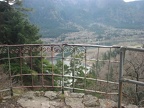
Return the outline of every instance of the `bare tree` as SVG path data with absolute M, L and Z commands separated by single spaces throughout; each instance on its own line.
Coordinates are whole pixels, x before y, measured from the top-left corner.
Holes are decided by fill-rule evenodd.
M 129 78 L 133 80 L 140 81 L 144 81 L 144 56 L 143 52 L 139 52 L 129 51 L 126 53 L 127 58 L 126 56 L 125 67 L 125 75 L 128 79 Z M 144 95 L 144 92 L 143 87 L 136 84 L 134 88 L 132 86 L 132 88 L 135 93 L 135 95 L 133 94 L 131 95 L 137 98 L 134 99 L 136 104 L 138 105 L 143 99 Z

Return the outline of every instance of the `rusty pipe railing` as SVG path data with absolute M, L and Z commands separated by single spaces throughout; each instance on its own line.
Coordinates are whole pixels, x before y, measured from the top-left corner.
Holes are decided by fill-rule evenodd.
M 132 53 L 138 52 L 142 52 L 144 56 L 144 48 L 137 48 L 125 47 L 121 47 L 120 52 L 120 64 L 119 79 L 119 97 L 118 104 L 118 108 L 121 108 L 122 102 L 122 97 L 123 83 L 127 82 L 128 83 L 139 85 L 144 86 L 144 82 L 140 81 L 133 80 L 125 78 L 124 77 L 124 64 L 126 57 L 125 59 L 126 51 L 135 51 Z M 144 58 L 140 58 L 140 59 L 144 59 Z
M 8 62 L 9 65 L 8 70 L 10 77 L 10 83 L 11 93 L 13 88 L 22 88 L 20 87 L 37 88 L 41 87 L 44 88 L 59 88 L 63 91 L 61 92 L 64 93 L 64 90 L 69 89 L 73 91 L 78 90 L 86 92 L 93 92 L 102 94 L 113 95 L 118 94 L 119 98 L 118 107 L 121 108 L 122 98 L 122 86 L 124 82 L 126 82 L 143 85 L 143 82 L 134 81 L 130 80 L 126 80 L 123 78 L 123 74 L 125 55 L 125 51 L 127 50 L 131 50 L 139 52 L 144 52 L 144 49 L 140 48 L 132 48 L 116 46 L 91 45 L 89 44 L 52 44 L 48 45 L 44 44 L 26 44 L 22 45 L 0 45 L 0 64 L 4 61 Z M 35 62 L 37 59 L 41 59 L 41 61 L 39 61 L 41 65 L 41 69 L 36 69 L 35 72 L 28 73 L 28 72 L 24 73 L 24 68 L 25 64 L 30 65 L 30 69 L 37 68 L 36 64 L 37 65 L 40 65 Z M 19 62 L 20 70 L 20 74 L 16 74 L 11 72 L 12 70 L 12 64 L 15 60 Z M 118 72 L 117 69 L 113 70 L 110 69 L 115 67 L 119 68 L 119 80 L 118 78 L 114 80 L 110 78 L 112 74 L 112 70 L 114 74 Z M 57 71 L 55 65 L 57 61 L 58 60 L 62 61 L 61 69 L 59 66 L 59 73 L 55 72 Z M 31 85 L 27 85 L 23 84 L 25 78 L 28 78 L 32 76 Z M 44 59 L 51 62 L 51 67 L 48 68 L 50 69 L 44 70 L 45 68 Z M 117 56 L 120 56 L 119 60 L 117 57 L 112 57 L 112 53 L 114 49 L 118 49 Z M 17 80 L 20 82 L 20 85 L 14 85 L 12 81 L 16 79 L 15 78 L 21 77 Z M 109 87 L 113 85 L 115 85 L 114 89 L 118 88 L 120 88 L 113 92 L 113 91 L 114 90 Z M 58 83 L 56 79 L 54 78 L 59 78 L 59 84 L 55 86 L 55 83 Z M 69 84 L 71 85 L 66 84 L 68 80 L 73 84 Z M 81 71 L 83 75 L 79 75 L 79 71 Z M 93 87 L 88 85 L 93 83 Z M 90 72 L 94 73 L 90 75 L 89 74 Z M 38 77 L 36 80 L 33 78 Z M 66 64 L 68 68 L 66 70 Z M 83 69 L 79 70 L 77 69 L 81 68 Z M 103 57 L 105 54 L 106 58 Z M 79 66 L 78 62 L 81 63 Z M 68 72 L 72 74 L 67 74 Z M 105 71 L 102 69 L 105 68 Z M 3 91 L 2 88 L 0 91 Z M 106 77 L 105 79 L 105 75 L 107 75 Z M 49 80 L 50 82 L 46 81 Z M 73 63 L 71 62 L 74 61 Z M 80 81 L 78 82 L 75 81 Z

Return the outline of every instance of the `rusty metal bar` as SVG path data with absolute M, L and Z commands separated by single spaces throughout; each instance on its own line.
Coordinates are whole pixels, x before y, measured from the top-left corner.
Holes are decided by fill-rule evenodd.
M 123 49 L 128 50 L 141 52 L 144 52 L 144 48 L 137 48 L 127 47 L 123 47 Z
M 50 45 L 46 44 L 19 44 L 15 45 L 0 45 L 0 47 L 3 46 L 7 47 L 10 46 L 12 47 L 17 46 L 42 46 L 40 45 L 47 46 L 62 46 L 60 45 L 67 46 L 74 46 L 87 47 L 94 47 L 98 48 L 96 47 L 103 48 L 121 48 L 121 46 L 117 46 L 115 45 L 111 46 L 99 45 L 85 44 L 48 44 Z M 127 48 L 128 48 L 128 47 L 127 46 Z M 137 48 L 136 47 L 136 49 L 137 49 Z
M 9 71 L 10 84 L 11 97 L 12 95 L 13 97 L 13 90 L 12 77 L 11 78 L 12 74 L 11 71 L 11 67 L 10 54 L 10 48 L 8 47 L 7 46 L 8 50 L 7 48 L 8 54 L 8 59 Z
M 75 56 L 76 52 L 76 47 L 73 48 L 72 57 L 73 66 L 72 77 L 72 82 L 73 90 L 72 90 L 74 93 L 75 83 L 75 77 L 76 68 L 75 64 L 76 66 L 75 62 L 76 58 L 75 59 L 76 55 Z
M 89 80 L 102 82 L 107 83 L 114 84 L 118 85 L 119 83 L 118 82 L 114 82 L 110 81 L 97 79 L 93 78 L 86 78 L 86 80 Z M 75 76 L 76 79 L 85 79 L 85 77 L 81 77 Z M 66 75 L 63 76 L 65 77 L 72 78 L 72 76 Z
M 65 44 L 63 45 L 70 46 L 74 46 L 87 47 L 94 47 L 99 48 L 97 47 L 102 48 L 120 48 L 120 46 L 110 46 L 98 45 L 85 44 Z
M 118 95 L 118 93 L 110 93 L 98 91 L 86 89 L 75 88 L 73 89 L 78 90 L 88 92 L 94 92 L 102 94 L 114 95 Z M 68 89 L 72 89 L 74 88 L 66 87 L 64 88 Z
M 52 74 L 46 74 L 39 73 L 36 75 L 40 76 L 44 75 L 45 76 L 52 76 Z M 18 75 L 13 75 L 10 77 L 14 78 L 13 77 L 21 76 L 21 74 L 16 74 Z M 31 76 L 31 74 L 22 74 L 22 76 Z M 58 74 L 57 74 L 53 74 L 55 76 L 63 76 Z M 70 75 L 70 77 L 71 77 L 71 76 Z
M 52 88 L 54 85 L 54 74 L 53 76 L 54 72 L 53 69 L 54 71 L 53 67 L 53 63 L 54 51 L 54 46 L 51 46 L 51 61 L 52 65 L 51 69 L 52 73 Z
M 87 54 L 86 56 L 87 50 L 86 46 L 85 48 L 84 46 L 85 52 L 84 52 L 85 64 L 85 68 L 84 72 L 85 70 L 84 81 L 84 92 L 86 92 L 86 77 L 87 79 L 86 74 L 87 68 L 86 70 L 87 63 L 86 59 L 87 61 Z
M 99 55 L 99 48 L 97 48 L 97 52 L 95 64 L 96 66 L 95 65 L 96 70 L 95 74 L 95 92 L 97 88 L 96 87 L 97 87 L 98 75 L 99 74 L 98 71 L 98 67 L 99 59 L 98 61 Z
M 30 55 L 30 64 L 31 62 L 30 66 L 31 70 L 33 66 L 32 65 L 32 61 L 33 63 L 32 58 L 33 58 L 32 55 L 32 48 L 30 46 L 30 53 L 29 51 Z
M 41 86 L 18 86 L 14 87 L 13 85 L 13 88 L 40 88 L 43 86 L 39 85 Z M 43 87 L 46 88 L 61 88 L 61 86 L 52 86 L 54 87 L 45 85 Z
M 33 60 L 32 55 L 32 47 L 30 47 L 30 53 L 29 51 L 30 55 L 30 69 L 34 68 L 33 67 L 33 63 L 32 65 L 33 61 L 32 58 Z M 33 76 L 32 72 L 31 74 L 32 82 L 31 80 L 32 84 L 32 88 L 34 85 Z
M 62 48 L 62 94 L 64 94 L 64 46 L 63 44 L 61 50 Z
M 22 73 L 22 58 L 21 57 L 23 56 L 22 53 L 22 47 L 20 47 L 20 53 L 19 51 L 20 54 L 20 76 L 22 84 L 23 86 L 23 82 Z M 13 76 L 14 76 L 14 75 L 13 74 Z
M 42 82 L 42 87 L 44 87 L 44 77 L 43 64 L 43 46 L 41 46 L 41 79 L 42 77 L 41 82 L 42 80 L 41 84 Z
M 125 55 L 125 49 L 121 48 L 120 53 L 120 61 L 119 74 L 119 95 L 118 104 L 118 108 L 121 108 L 122 100 L 122 84 L 123 72 L 123 68 Z
M 109 59 L 108 64 L 108 68 L 107 81 L 107 87 L 106 91 L 108 92 L 109 85 L 108 81 L 109 81 L 110 70 L 111 66 L 111 49 L 110 47 Z
M 144 82 L 132 80 L 124 78 L 120 80 L 123 82 L 126 82 L 139 85 L 144 86 Z

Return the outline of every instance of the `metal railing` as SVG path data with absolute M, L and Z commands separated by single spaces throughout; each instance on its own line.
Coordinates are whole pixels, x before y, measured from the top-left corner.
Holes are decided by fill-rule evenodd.
M 141 85 L 139 86 L 144 86 L 144 80 L 140 81 L 139 75 L 138 74 L 144 74 L 144 70 L 143 66 L 144 66 L 144 48 L 135 48 L 125 47 L 121 47 L 120 52 L 120 64 L 119 79 L 119 95 L 118 108 L 121 108 L 122 102 L 122 95 L 123 91 L 122 93 L 123 87 L 123 83 L 131 83 L 137 85 L 135 86 Z M 131 53 L 127 51 L 132 51 L 132 54 L 135 54 L 135 56 L 133 55 L 129 62 L 132 64 L 131 68 L 132 66 L 134 69 L 135 74 L 137 74 L 137 75 L 134 75 L 138 78 L 132 80 L 129 78 L 130 79 L 125 78 L 124 73 L 128 73 L 123 71 L 125 71 L 125 70 L 124 66 L 127 58 L 126 56 L 126 51 L 127 52 L 129 53 L 127 55 L 130 56 L 131 56 Z M 136 67 L 134 64 L 136 64 L 139 63 L 140 63 L 138 67 L 138 68 L 143 68 L 142 70 L 140 70 L 140 73 L 139 70 L 136 69 L 137 65 Z M 142 56 L 141 57 L 137 57 L 139 56 L 138 53 L 141 53 Z M 140 61 L 137 61 L 138 62 L 136 63 L 135 63 L 136 61 L 138 59 L 140 59 Z M 137 59 L 136 59 L 134 59 L 136 55 L 137 58 Z M 131 62 L 135 62 L 133 63 Z M 142 77 L 144 77 L 143 75 Z M 143 62 L 140 62 L 141 61 Z M 132 74 L 132 71 L 131 72 Z
M 14 88 L 43 88 L 49 90 L 60 90 L 64 93 L 65 90 L 70 90 L 74 92 L 78 92 L 80 91 L 85 93 L 89 93 L 89 92 L 101 94 L 110 97 L 107 95 L 114 95 L 119 96 L 118 107 L 121 108 L 122 98 L 122 88 L 123 82 L 128 82 L 136 84 L 140 84 L 143 85 L 144 83 L 142 82 L 131 80 L 127 80 L 123 78 L 123 74 L 125 55 L 126 50 L 131 50 L 143 52 L 144 50 L 140 48 L 141 49 L 135 48 L 127 48 L 116 46 L 89 45 L 81 44 L 53 44 L 49 45 L 35 44 L 28 44 L 24 45 L 0 45 L 0 64 L 4 64 L 5 69 L 5 73 L 9 74 L 9 78 L 10 78 L 9 82 L 11 93 Z M 0 91 L 4 91 L 2 90 L 6 88 L 1 88 Z

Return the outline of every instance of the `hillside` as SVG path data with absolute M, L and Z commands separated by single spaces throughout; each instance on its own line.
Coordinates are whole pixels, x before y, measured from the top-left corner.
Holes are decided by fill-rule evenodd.
M 39 0 L 23 0 L 23 3 L 24 7 L 32 8 L 33 10 L 32 12 L 28 13 L 30 21 L 35 24 L 40 28 L 40 32 L 42 33 L 43 37 L 52 38 L 56 38 L 63 35 L 63 34 L 72 33 L 76 33 L 83 30 L 84 31 L 94 32 L 94 36 L 96 33 L 100 38 L 101 34 L 105 34 L 105 28 L 101 27 L 99 27 L 99 25 L 103 25 L 108 29 L 111 27 L 119 29 L 134 29 L 138 30 L 144 28 L 144 19 L 143 21 L 144 15 L 144 1 L 139 1 L 127 3 L 122 0 Z

